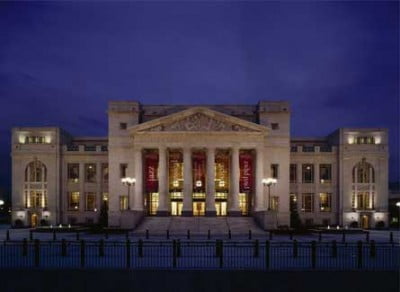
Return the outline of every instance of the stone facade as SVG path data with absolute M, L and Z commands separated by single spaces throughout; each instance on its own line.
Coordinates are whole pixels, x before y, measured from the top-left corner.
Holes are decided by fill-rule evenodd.
M 108 110 L 108 137 L 74 137 L 59 128 L 14 128 L 12 136 L 12 181 L 13 225 L 97 223 L 101 208 L 107 204 L 109 225 L 124 228 L 134 228 L 144 216 L 252 216 L 266 229 L 290 225 L 290 214 L 298 213 L 302 223 L 312 225 L 348 225 L 368 228 L 380 224 L 387 224 L 388 194 L 388 138 L 386 129 L 339 129 L 325 138 L 291 138 L 290 133 L 290 108 L 287 102 L 262 101 L 255 105 L 168 106 L 146 105 L 131 101 L 111 101 Z M 135 179 L 131 185 L 123 184 L 120 179 L 128 177 Z M 276 183 L 266 183 L 267 178 L 276 178 Z

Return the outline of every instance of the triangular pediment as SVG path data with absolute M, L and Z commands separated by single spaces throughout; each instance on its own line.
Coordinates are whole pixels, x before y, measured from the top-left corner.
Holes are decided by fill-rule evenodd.
M 266 127 L 250 122 L 203 107 L 195 107 L 147 122 L 135 126 L 130 129 L 134 132 L 262 132 L 267 131 Z

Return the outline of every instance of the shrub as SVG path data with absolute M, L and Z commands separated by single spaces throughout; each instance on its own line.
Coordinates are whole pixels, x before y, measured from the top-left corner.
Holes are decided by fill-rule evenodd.
M 385 226 L 385 225 L 384 221 L 378 221 L 377 223 L 376 221 L 375 228 L 380 229 L 384 228 Z
M 357 228 L 358 226 L 358 222 L 356 221 L 352 221 L 354 222 L 351 222 L 349 226 L 351 227 L 349 228 Z

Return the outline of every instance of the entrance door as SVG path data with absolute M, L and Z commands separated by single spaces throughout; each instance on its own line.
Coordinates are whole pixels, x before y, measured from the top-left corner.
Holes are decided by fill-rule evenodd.
M 196 216 L 204 216 L 205 214 L 205 202 L 203 201 L 196 201 L 198 202 L 193 202 L 193 215 Z
M 37 214 L 36 215 L 35 213 L 31 215 L 31 227 L 37 227 L 38 223 L 38 219 Z
M 239 193 L 239 207 L 242 214 L 243 215 L 245 216 L 248 215 L 249 207 L 248 201 L 249 195 L 246 193 Z
M 159 202 L 159 194 L 157 193 L 149 193 L 148 196 L 148 214 L 151 215 L 156 215 L 157 213 Z
M 183 206 L 183 202 L 181 201 L 172 201 L 171 204 L 171 215 L 174 216 L 181 216 Z
M 364 215 L 362 216 L 361 227 L 364 229 L 368 229 L 369 227 L 369 217 L 368 215 Z
M 226 216 L 227 214 L 227 202 L 225 201 L 215 202 L 216 214 L 218 216 Z

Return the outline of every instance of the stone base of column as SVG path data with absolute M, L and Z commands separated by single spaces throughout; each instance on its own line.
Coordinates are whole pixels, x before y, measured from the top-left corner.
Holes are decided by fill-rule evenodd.
M 170 216 L 170 211 L 166 210 L 158 210 L 156 214 L 157 217 L 165 217 Z
M 215 217 L 216 215 L 216 211 L 206 211 L 205 214 L 206 217 Z
M 186 217 L 192 217 L 193 215 L 193 211 L 191 210 L 185 210 L 187 211 L 183 210 L 181 216 Z
M 239 210 L 229 210 L 228 212 L 228 216 L 233 217 L 240 217 L 242 216 L 242 212 Z

